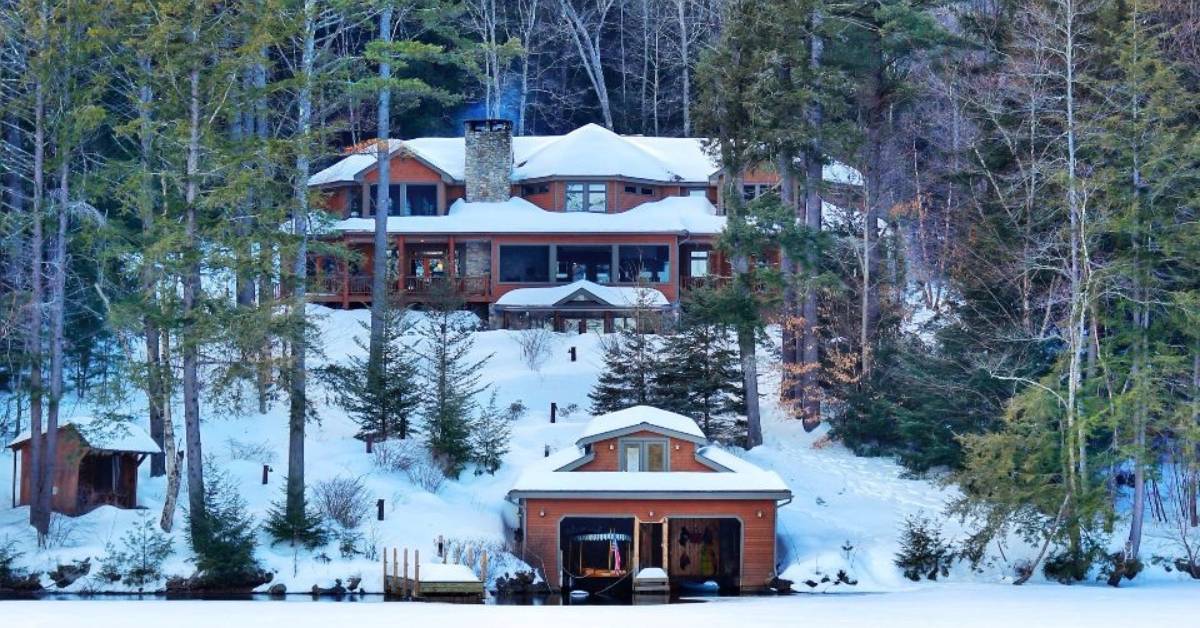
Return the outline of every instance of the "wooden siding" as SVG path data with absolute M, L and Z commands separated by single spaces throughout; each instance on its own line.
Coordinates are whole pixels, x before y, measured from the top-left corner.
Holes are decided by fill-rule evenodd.
M 576 472 L 601 471 L 621 471 L 620 462 L 619 440 L 626 438 L 663 438 L 663 434 L 644 430 L 630 435 L 598 441 L 592 444 L 593 460 L 575 469 Z M 668 451 L 670 471 L 693 472 L 713 472 L 711 468 L 702 464 L 696 460 L 696 444 L 690 441 L 674 438 L 668 438 L 669 442 Z
M 68 425 L 59 428 L 53 483 L 51 506 L 53 511 L 68 515 L 83 514 L 92 508 L 88 504 L 80 505 L 79 498 L 80 463 L 91 450 L 82 439 L 73 426 Z M 32 469 L 30 444 L 28 440 L 13 448 L 20 461 L 19 505 L 30 505 L 30 473 Z M 115 454 L 126 459 L 121 465 L 120 477 L 116 479 L 121 490 L 128 491 L 136 504 L 138 454 L 119 452 Z
M 544 577 L 553 588 L 558 589 L 562 580 L 559 562 L 559 526 L 562 519 L 568 516 L 601 517 L 631 517 L 643 521 L 661 521 L 665 518 L 693 517 L 704 518 L 734 517 L 742 522 L 741 570 L 740 587 L 746 592 L 762 590 L 775 575 L 776 504 L 770 500 L 613 500 L 590 498 L 586 499 L 524 499 L 524 545 L 521 558 L 529 564 L 542 569 Z M 671 573 L 669 555 L 667 573 Z

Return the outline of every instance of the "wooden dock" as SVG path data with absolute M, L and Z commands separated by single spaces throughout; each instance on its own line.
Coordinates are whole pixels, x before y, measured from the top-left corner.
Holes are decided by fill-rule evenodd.
M 435 563 L 421 564 L 419 551 L 414 551 L 410 574 L 409 552 L 406 547 L 401 558 L 398 548 L 391 548 L 391 565 L 389 565 L 387 549 L 383 553 L 383 591 L 386 599 L 412 600 L 433 598 L 478 601 L 484 600 L 488 558 L 484 553 L 480 558 L 480 574 L 476 574 L 470 566 L 463 564 Z
M 670 590 L 670 585 L 668 576 L 665 571 L 659 568 L 647 568 L 641 570 L 634 576 L 633 583 L 633 592 L 636 594 L 669 594 Z

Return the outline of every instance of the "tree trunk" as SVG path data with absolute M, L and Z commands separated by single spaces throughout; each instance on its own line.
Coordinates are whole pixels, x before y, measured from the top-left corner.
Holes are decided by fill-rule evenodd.
M 146 350 L 146 387 L 150 432 L 151 436 L 160 447 L 164 447 L 162 392 L 162 379 L 159 341 L 160 333 L 156 317 L 158 280 L 153 261 L 143 260 L 140 276 L 143 300 L 150 311 L 143 313 L 143 331 Z M 155 238 L 154 229 L 154 190 L 150 173 L 150 163 L 153 146 L 153 130 L 151 125 L 150 110 L 153 93 L 150 84 L 151 63 L 148 57 L 140 54 L 137 61 L 142 76 L 138 91 L 139 161 L 141 181 L 139 201 L 139 217 L 141 224 L 143 245 L 148 249 Z M 151 454 L 150 459 L 152 477 L 163 476 L 166 471 L 164 454 Z
M 681 79 L 682 83 L 681 90 L 683 125 L 683 134 L 686 138 L 691 133 L 690 98 L 690 62 L 689 39 L 686 17 L 686 0 L 676 0 L 677 15 L 680 39 L 681 69 Z
M 818 340 L 818 296 L 810 281 L 805 289 L 803 302 L 801 340 L 802 344 L 801 381 L 803 400 L 803 427 L 807 432 L 817 428 L 821 421 L 821 399 L 819 383 L 820 363 Z M 822 163 L 823 149 L 819 131 L 823 122 L 823 112 L 819 103 L 811 102 L 806 113 L 809 128 L 814 130 L 811 145 L 804 155 L 805 186 L 804 207 L 805 228 L 814 233 L 822 230 L 822 208 L 821 191 L 823 171 Z M 810 16 L 810 74 L 817 75 L 822 63 L 823 41 L 818 35 L 823 18 L 815 9 Z M 810 249 L 806 260 L 809 274 L 815 273 L 819 263 L 816 249 Z
M 46 106 L 45 85 L 39 74 L 35 86 L 35 112 L 32 217 L 32 231 L 30 241 L 30 301 L 28 337 L 30 370 L 29 380 L 30 398 L 31 455 L 30 482 L 30 522 L 37 531 L 39 546 L 44 546 L 49 529 L 50 511 L 44 505 L 43 495 L 51 490 L 48 476 L 44 471 L 44 458 L 48 456 L 43 432 L 42 347 L 43 289 L 43 234 L 45 174 L 45 146 Z M 39 17 L 39 24 L 41 40 L 40 51 L 46 50 L 45 35 L 48 22 L 48 4 L 43 0 Z
M 391 65 L 385 58 L 379 65 L 380 90 L 378 94 L 378 142 L 376 146 L 378 179 L 374 220 L 373 273 L 372 283 L 368 372 L 369 386 L 376 391 L 382 387 L 380 379 L 382 371 L 383 348 L 387 311 L 390 305 L 388 297 L 387 256 L 388 250 L 387 223 L 390 210 L 390 129 Z M 386 3 L 380 14 L 379 39 L 386 44 L 391 43 L 393 12 L 391 5 Z
M 178 451 L 172 412 L 170 377 L 163 377 L 163 415 L 163 444 L 165 463 L 166 487 L 162 512 L 160 518 L 160 527 L 165 532 L 169 532 L 173 529 L 174 518 L 180 483 L 180 467 L 181 457 Z M 161 337 L 162 363 L 165 369 L 171 369 L 170 332 L 163 329 Z
M 296 156 L 295 195 L 297 205 L 293 223 L 298 243 L 297 252 L 293 261 L 293 308 L 292 369 L 290 381 L 288 472 L 286 506 L 287 519 L 292 522 L 304 521 L 305 515 L 305 459 L 306 395 L 306 290 L 308 219 L 309 208 L 307 183 L 310 169 L 309 145 L 311 128 L 313 72 L 315 49 L 315 0 L 304 0 L 304 38 L 298 98 L 299 149 Z
M 201 288 L 200 250 L 197 229 L 197 193 L 199 170 L 200 118 L 200 69 L 194 65 L 189 73 L 189 138 L 187 143 L 185 202 L 185 249 L 188 260 L 183 279 L 182 315 L 183 319 L 183 403 L 185 426 L 190 531 L 193 541 L 203 537 L 205 516 L 203 458 L 200 427 L 198 364 L 200 340 L 194 319 Z M 189 34 L 189 42 L 194 46 L 198 39 L 198 26 L 193 25 Z
M 69 195 L 68 181 L 69 175 L 69 152 L 60 146 L 58 150 L 59 166 L 59 187 L 55 213 L 57 221 L 54 250 L 49 313 L 50 337 L 50 375 L 43 468 L 50 488 L 41 494 L 44 511 L 50 513 L 53 505 L 55 470 L 57 465 L 58 421 L 64 386 L 64 339 L 65 293 L 67 257 L 67 210 Z

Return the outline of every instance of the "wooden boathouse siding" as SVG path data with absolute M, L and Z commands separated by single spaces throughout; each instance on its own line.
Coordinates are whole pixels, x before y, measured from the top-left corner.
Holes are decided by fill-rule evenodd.
M 544 575 L 551 587 L 557 590 L 562 580 L 559 563 L 559 526 L 563 518 L 573 516 L 628 517 L 643 522 L 659 522 L 671 518 L 737 518 L 742 524 L 740 587 L 743 592 L 763 591 L 775 574 L 775 550 L 776 502 L 771 500 L 701 499 L 687 497 L 675 500 L 667 499 L 628 500 L 618 499 L 561 499 L 529 498 L 524 500 L 525 505 L 523 525 L 525 529 L 524 560 L 531 565 L 544 569 Z M 667 573 L 671 574 L 670 558 L 673 547 L 669 542 Z

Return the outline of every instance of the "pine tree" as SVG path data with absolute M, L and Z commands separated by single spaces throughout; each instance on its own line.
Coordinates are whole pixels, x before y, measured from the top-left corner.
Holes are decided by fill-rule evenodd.
M 691 312 L 685 313 L 683 326 L 676 333 L 665 338 L 661 366 L 654 382 L 655 396 L 660 407 L 692 417 L 711 438 L 719 427 L 716 421 L 726 416 L 744 413 L 745 403 L 742 391 L 739 357 L 730 339 L 731 331 L 727 325 L 711 322 L 699 311 L 703 308 L 698 302 L 708 300 L 702 290 L 694 290 L 691 298 L 694 306 Z
M 196 578 L 199 588 L 205 588 L 229 590 L 255 586 L 269 580 L 271 574 L 264 572 L 255 557 L 256 537 L 253 519 L 247 512 L 245 501 L 236 490 L 236 486 L 227 473 L 209 462 L 206 471 L 207 480 L 201 502 L 206 506 L 200 518 L 195 518 L 196 513 L 189 510 L 188 519 L 193 532 L 189 538 L 190 546 L 194 554 L 197 571 Z
M 503 456 L 507 453 L 511 434 L 511 423 L 509 415 L 499 409 L 496 402 L 496 393 L 493 389 L 487 405 L 482 408 L 473 426 L 471 436 L 472 458 L 477 467 L 476 474 L 480 475 L 486 472 L 491 476 L 501 467 Z
M 471 356 L 474 346 L 470 315 L 458 309 L 462 302 L 448 282 L 440 282 L 435 289 L 426 321 L 420 325 L 420 334 L 423 338 L 421 353 L 423 360 L 420 379 L 424 393 L 421 427 L 430 453 L 442 466 L 447 476 L 456 477 L 471 458 L 471 425 L 477 406 L 475 396 L 487 387 L 480 383 L 481 373 L 491 356 L 476 359 Z
M 380 366 L 382 370 L 377 377 L 371 377 L 369 371 L 372 367 L 369 360 L 361 355 L 351 356 L 346 365 L 332 365 L 324 369 L 323 374 L 328 386 L 334 393 L 339 404 L 360 427 L 358 438 L 381 440 L 392 438 L 408 438 L 414 430 L 412 424 L 421 407 L 419 380 L 421 370 L 416 354 L 407 341 L 413 329 L 413 317 L 408 310 L 398 307 L 387 309 L 383 330 L 383 349 Z M 367 345 L 359 337 L 354 340 L 363 352 L 367 352 Z M 370 386 L 371 381 L 381 382 L 378 386 Z M 364 330 L 369 330 L 369 325 L 363 323 Z
M 604 338 L 604 368 L 599 377 L 596 385 L 589 394 L 592 405 L 591 410 L 594 415 L 611 412 L 635 405 L 653 405 L 657 403 L 654 384 L 662 367 L 658 341 L 638 325 L 622 328 L 618 334 Z

